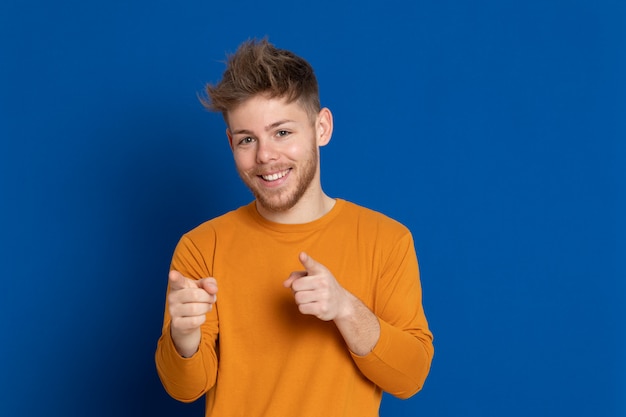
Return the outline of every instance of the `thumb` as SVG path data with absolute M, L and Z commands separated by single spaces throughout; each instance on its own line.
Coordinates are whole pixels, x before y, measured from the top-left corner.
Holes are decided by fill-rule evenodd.
M 301 263 L 305 268 L 308 274 L 309 273 L 314 273 L 318 271 L 322 268 L 324 268 L 324 266 L 315 260 L 305 252 L 301 252 L 299 255 L 299 259 Z
M 179 290 L 181 289 L 197 287 L 197 284 L 191 280 L 185 277 L 179 272 L 175 270 L 171 270 L 169 274 L 168 278 L 170 289 L 175 290 Z

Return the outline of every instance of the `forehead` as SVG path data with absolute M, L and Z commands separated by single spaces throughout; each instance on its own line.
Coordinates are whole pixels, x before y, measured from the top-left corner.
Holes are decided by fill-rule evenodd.
M 256 95 L 246 100 L 234 108 L 228 111 L 226 115 L 226 121 L 230 128 L 234 130 L 241 129 L 257 128 L 271 125 L 282 120 L 288 120 L 297 123 L 307 123 L 309 120 L 308 113 L 298 100 L 289 102 L 286 97 L 269 97 L 265 95 Z

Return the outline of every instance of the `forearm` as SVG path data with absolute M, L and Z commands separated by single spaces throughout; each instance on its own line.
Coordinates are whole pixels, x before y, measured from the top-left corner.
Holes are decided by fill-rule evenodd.
M 346 291 L 347 301 L 341 315 L 334 319 L 335 324 L 343 337 L 350 351 L 359 356 L 363 356 L 370 353 L 379 340 L 380 334 L 380 327 L 378 319 L 371 311 L 368 307 L 363 304 L 358 298 Z
M 217 356 L 215 350 L 206 339 L 202 341 L 197 352 L 187 359 L 180 355 L 170 335 L 169 325 L 167 326 L 158 342 L 155 358 L 158 374 L 165 389 L 172 397 L 180 401 L 189 402 L 196 400 L 209 390 L 215 384 L 217 373 Z
M 386 392 L 400 398 L 407 398 L 415 394 L 422 388 L 428 374 L 434 353 L 431 333 L 426 329 L 417 329 L 403 330 L 395 327 L 379 319 L 380 331 L 380 337 L 371 352 L 366 355 L 358 355 L 354 351 L 352 355 L 355 362 L 363 374 Z
M 379 386 L 385 391 L 402 398 L 407 398 L 421 389 L 428 373 L 433 356 L 432 337 L 429 331 L 422 332 L 416 329 L 409 331 L 404 331 L 382 321 L 364 304 L 357 298 L 348 292 L 348 301 L 338 317 L 334 321 L 353 357 L 357 365 L 366 377 Z
M 170 330 L 170 334 L 175 348 L 178 353 L 184 358 L 189 358 L 195 354 L 199 349 L 201 338 L 201 331 L 199 327 L 190 333 L 185 333 L 177 332 L 173 329 Z
M 217 339 L 219 331 L 216 308 L 210 308 L 202 323 L 195 331 L 186 331 L 180 329 L 198 327 L 189 323 L 185 326 L 175 326 L 180 330 L 174 330 L 170 311 L 172 287 L 171 275 L 168 279 L 168 287 L 162 332 L 157 346 L 155 358 L 158 374 L 165 389 L 174 398 L 180 401 L 187 402 L 196 400 L 213 387 L 216 381 L 218 364 L 217 353 Z M 212 272 L 207 269 L 203 259 L 203 254 L 189 237 L 185 234 L 180 240 L 173 255 L 170 272 L 177 271 L 184 277 L 200 280 L 204 277 L 210 277 Z M 186 317 L 198 315 L 197 311 L 187 311 L 176 315 Z

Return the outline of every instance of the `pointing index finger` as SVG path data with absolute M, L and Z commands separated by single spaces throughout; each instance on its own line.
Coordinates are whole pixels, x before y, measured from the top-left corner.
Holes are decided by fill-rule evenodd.
M 218 288 L 216 280 L 214 278 L 208 277 L 210 278 L 204 278 L 198 281 L 198 286 L 203 289 L 208 293 L 214 295 L 218 292 Z
M 313 272 L 323 265 L 320 264 L 320 263 L 315 260 L 305 252 L 301 252 L 299 255 L 299 259 L 301 263 L 305 268 L 307 272 Z
M 188 288 L 197 288 L 198 286 L 196 282 L 183 276 L 180 272 L 172 269 L 169 273 L 168 277 L 170 289 L 177 290 Z
M 302 277 L 307 276 L 307 272 L 305 271 L 293 271 L 289 276 L 283 283 L 284 287 L 289 288 L 290 288 L 295 280 Z

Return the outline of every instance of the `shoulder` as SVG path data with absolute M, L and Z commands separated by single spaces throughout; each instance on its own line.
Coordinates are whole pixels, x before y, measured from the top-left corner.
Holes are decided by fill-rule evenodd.
M 208 236 L 214 236 L 223 231 L 232 231 L 234 226 L 240 227 L 251 219 L 250 211 L 251 205 L 248 204 L 213 218 L 204 222 L 185 233 L 183 237 L 193 240 L 200 238 L 205 238 Z
M 364 227 L 373 228 L 383 230 L 393 234 L 410 234 L 409 229 L 403 224 L 397 220 L 383 213 L 367 207 L 345 200 L 341 200 L 342 204 L 342 216 L 346 219 L 352 219 Z

